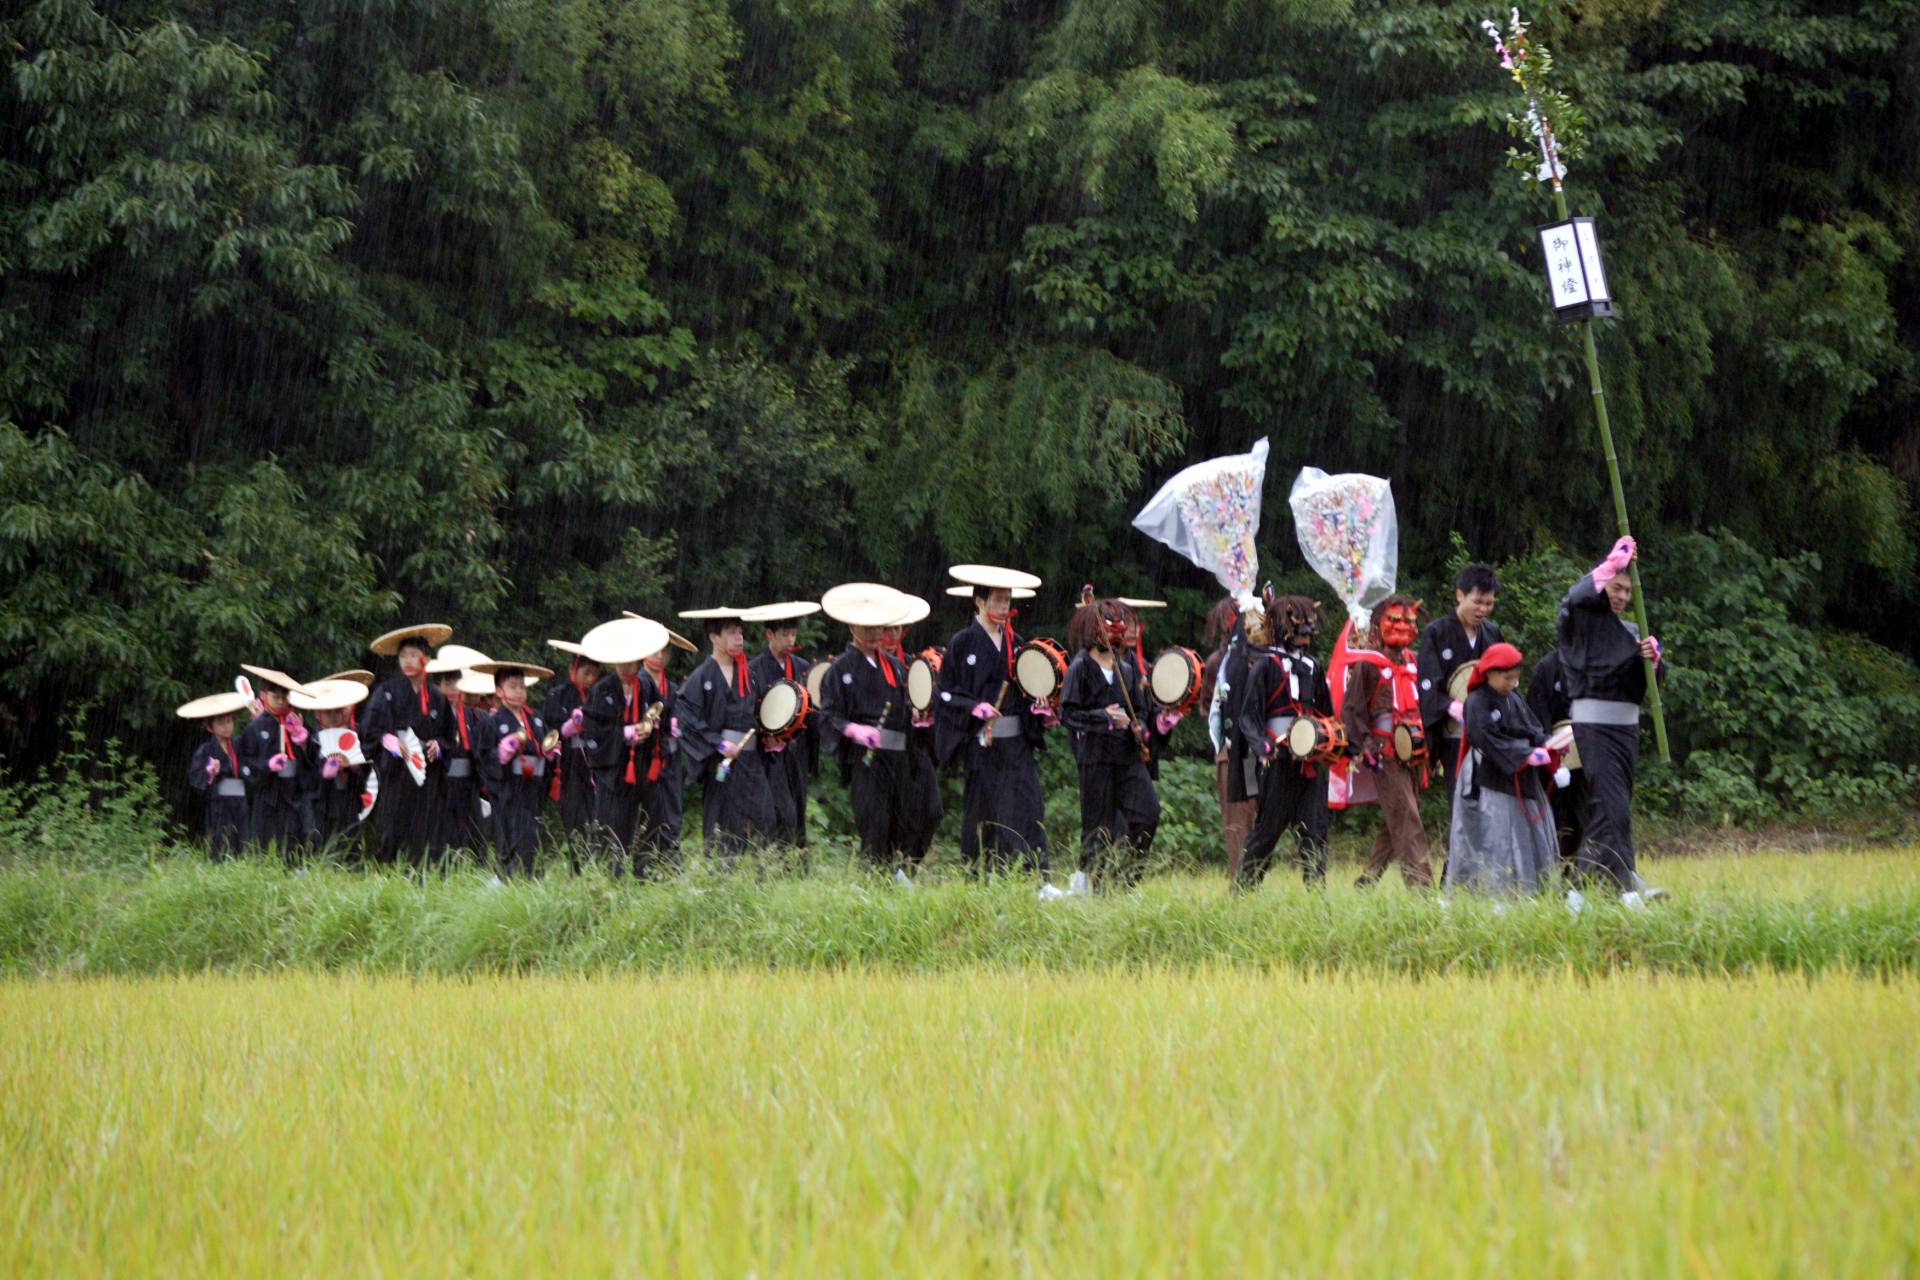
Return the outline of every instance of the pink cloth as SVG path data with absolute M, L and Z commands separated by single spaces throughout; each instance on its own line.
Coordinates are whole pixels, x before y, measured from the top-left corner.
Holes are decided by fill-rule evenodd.
M 396 757 L 402 757 L 405 751 L 402 744 L 396 735 L 390 733 L 382 736 L 380 741 L 383 748 Z
M 1631 536 L 1623 536 L 1616 543 L 1606 558 L 1595 567 L 1592 574 L 1596 587 L 1604 587 L 1631 563 L 1637 553 L 1637 545 Z
M 290 762 L 290 757 L 285 753 L 277 753 L 268 760 L 268 766 L 270 771 L 277 774 L 287 767 Z
M 337 776 L 342 765 L 343 757 L 335 755 L 327 758 L 322 767 L 322 777 L 331 780 Z
M 993 704 L 981 700 L 972 710 L 972 716 L 985 720 L 994 718 L 998 714 Z
M 880 733 L 877 728 L 861 724 L 850 723 L 843 730 L 843 736 L 859 745 L 870 749 L 879 747 Z

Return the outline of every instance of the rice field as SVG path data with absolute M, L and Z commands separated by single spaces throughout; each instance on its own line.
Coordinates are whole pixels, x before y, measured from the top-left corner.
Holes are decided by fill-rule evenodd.
M 10 1276 L 379 1274 L 384 1275 L 1742 1275 L 1907 1276 L 1920 1270 L 1920 978 L 1766 975 L 1738 978 L 1327 975 L 1206 968 L 1123 972 L 737 972 L 658 976 L 420 979 L 356 974 L 0 982 L 0 1150 L 9 1190 L 0 1224 L 0 1271 Z

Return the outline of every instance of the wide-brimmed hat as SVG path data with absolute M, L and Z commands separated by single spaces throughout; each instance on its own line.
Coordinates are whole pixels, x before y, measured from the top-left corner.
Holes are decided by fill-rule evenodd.
M 506 660 L 494 660 L 475 664 L 468 669 L 472 671 L 492 675 L 497 681 L 501 676 L 517 673 L 525 679 L 529 678 L 534 680 L 551 677 L 554 673 L 552 669 L 534 663 Z
M 467 697 L 479 697 L 494 696 L 497 692 L 496 680 L 492 674 L 468 668 L 462 672 L 456 687 L 458 692 Z
M 373 672 L 362 669 L 349 669 L 324 676 L 325 681 L 350 681 L 360 684 L 365 687 L 371 687 L 375 678 Z M 309 684 L 320 683 L 316 681 Z
M 741 615 L 743 622 L 750 623 L 773 624 L 794 621 L 821 612 L 820 604 L 809 601 L 789 601 L 753 607 L 743 611 Z
M 289 692 L 304 692 L 308 686 L 279 670 L 241 663 L 240 668 L 266 682 Z
M 427 675 L 440 675 L 456 673 L 473 667 L 489 660 L 488 655 L 476 649 L 461 644 L 445 644 L 437 650 L 424 668 Z
M 896 625 L 899 618 L 910 610 L 909 598 L 903 593 L 883 584 L 867 582 L 854 582 L 837 585 L 823 594 L 820 602 L 828 617 L 850 626 L 881 627 Z
M 714 606 L 712 607 L 678 611 L 677 617 L 687 620 L 741 620 L 745 609 L 729 606 Z
M 304 711 L 325 711 L 344 710 L 363 702 L 368 695 L 368 687 L 355 681 L 330 678 L 308 682 L 304 691 L 290 692 L 288 702 L 297 709 Z
M 997 566 L 978 564 L 958 564 L 950 567 L 949 574 L 961 583 L 991 589 L 1015 589 L 1019 588 L 1038 589 L 1043 583 L 1038 576 L 1023 571 Z
M 945 594 L 952 597 L 971 599 L 974 593 L 974 586 L 965 584 L 946 587 Z M 1011 588 L 1010 593 L 1013 600 L 1033 599 L 1037 594 L 1032 588 Z
M 1118 602 L 1136 610 L 1149 609 L 1162 609 L 1168 607 L 1167 602 L 1161 600 L 1145 599 L 1121 596 L 1116 598 Z
M 901 614 L 885 625 L 890 626 L 911 626 L 926 619 L 931 613 L 931 604 L 922 597 L 908 593 L 898 593 L 903 609 Z
M 671 645 L 689 653 L 699 653 L 699 649 L 692 641 L 670 628 L 666 628 L 666 634 Z M 637 619 L 644 616 L 634 612 L 623 610 L 623 617 Z
M 577 657 L 584 656 L 584 651 L 578 642 L 559 639 L 549 639 L 547 642 L 548 646 L 558 651 Z
M 175 712 L 178 717 L 189 720 L 203 720 L 240 712 L 248 707 L 247 699 L 237 691 L 225 691 L 196 698 L 178 707 Z
M 640 662 L 668 645 L 667 629 L 651 619 L 635 617 L 617 619 L 603 623 L 589 631 L 580 642 L 582 655 L 604 666 Z
M 410 625 L 392 630 L 377 637 L 369 646 L 370 651 L 377 655 L 390 657 L 396 655 L 402 643 L 411 638 L 418 638 L 430 648 L 436 648 L 446 642 L 452 634 L 452 627 L 437 623 L 423 623 Z

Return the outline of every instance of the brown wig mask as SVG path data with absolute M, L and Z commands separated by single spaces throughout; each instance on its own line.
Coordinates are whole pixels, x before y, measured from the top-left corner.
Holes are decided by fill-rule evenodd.
M 1418 617 L 1423 602 L 1401 595 L 1395 595 L 1382 602 L 1376 609 L 1373 622 L 1373 630 L 1379 645 L 1387 650 L 1400 650 L 1414 646 L 1418 635 Z
M 1320 627 L 1322 618 L 1319 604 L 1308 597 L 1297 595 L 1279 596 L 1269 604 L 1267 610 L 1268 626 L 1280 644 L 1290 649 L 1304 650 L 1310 647 Z

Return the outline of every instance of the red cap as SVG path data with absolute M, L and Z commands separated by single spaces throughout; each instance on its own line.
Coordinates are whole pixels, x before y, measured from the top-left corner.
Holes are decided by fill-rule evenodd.
M 1480 685 L 1490 673 L 1515 668 L 1522 664 L 1524 656 L 1518 648 L 1506 642 L 1493 644 L 1476 664 L 1468 683 L 1469 690 Z

